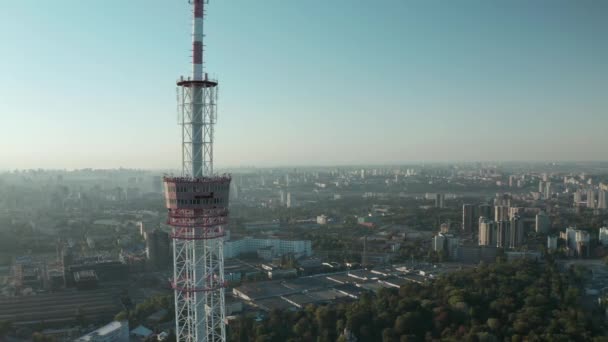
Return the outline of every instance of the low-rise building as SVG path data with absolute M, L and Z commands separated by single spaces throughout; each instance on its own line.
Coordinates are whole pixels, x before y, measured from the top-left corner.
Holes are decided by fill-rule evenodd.
M 297 257 L 310 257 L 312 254 L 311 240 L 291 240 L 273 239 L 253 238 L 247 237 L 247 238 L 236 240 L 226 241 L 224 245 L 224 258 L 234 258 L 246 253 L 255 253 L 262 258 L 267 260 L 284 255 L 291 254 Z
M 129 326 L 128 321 L 114 321 L 75 340 L 77 342 L 93 341 L 96 342 L 129 342 Z

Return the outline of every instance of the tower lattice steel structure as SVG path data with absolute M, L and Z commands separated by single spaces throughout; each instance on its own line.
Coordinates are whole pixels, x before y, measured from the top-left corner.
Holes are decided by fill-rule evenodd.
M 201 342 L 226 341 L 224 290 L 225 292 L 223 246 L 224 230 L 228 217 L 228 198 L 231 178 L 227 175 L 215 175 L 213 168 L 213 149 L 214 125 L 216 120 L 217 80 L 210 80 L 203 69 L 203 22 L 207 0 L 189 0 L 193 13 L 192 76 L 186 78 L 182 77 L 177 83 L 179 96 L 180 121 L 182 128 L 182 177 L 164 177 L 165 200 L 168 211 L 168 224 L 172 226 L 174 265 L 173 285 L 175 297 L 176 332 L 177 341 Z

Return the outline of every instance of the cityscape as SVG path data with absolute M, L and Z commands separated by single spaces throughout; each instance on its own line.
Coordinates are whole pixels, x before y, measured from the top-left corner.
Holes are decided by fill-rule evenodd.
M 560 273 L 581 272 L 579 284 L 571 289 L 580 297 L 582 307 L 603 323 L 608 281 L 606 261 L 608 256 L 608 163 L 495 164 L 474 163 L 465 164 L 225 170 L 233 176 L 230 186 L 230 222 L 227 226 L 224 247 L 225 310 L 228 331 L 246 319 L 255 322 L 269 320 L 276 311 L 292 312 L 355 303 L 368 295 L 405 286 L 426 286 L 449 274 L 472 271 L 490 265 L 529 262 L 546 267 L 553 265 Z M 2 193 L 2 289 L 0 321 L 11 321 L 11 334 L 24 338 L 36 332 L 50 338 L 87 340 L 86 329 L 127 329 L 119 322 L 128 322 L 128 333 L 168 338 L 173 329 L 171 228 L 163 204 L 163 177 L 152 171 L 86 169 L 70 171 L 30 170 L 5 172 L 0 179 Z
M 38 142 L 18 144 L 9 128 L 0 148 L 7 151 L 32 148 L 41 154 L 0 153 L 0 342 L 104 341 L 270 342 L 537 341 L 605 341 L 608 334 L 608 166 L 605 135 L 607 103 L 602 93 L 581 107 L 581 127 L 573 127 L 578 118 L 555 114 L 555 124 L 544 121 L 530 135 L 521 116 L 462 116 L 462 124 L 422 111 L 404 122 L 429 127 L 427 142 L 415 145 L 416 134 L 393 134 L 402 121 L 378 111 L 373 125 L 353 113 L 353 126 L 312 125 L 315 129 L 299 128 L 301 117 L 263 131 L 242 117 L 240 138 L 226 141 L 226 131 L 238 130 L 229 110 L 239 105 L 257 107 L 255 96 L 215 76 L 251 57 L 231 54 L 230 45 L 211 38 L 223 30 L 233 33 L 224 20 L 239 6 L 216 0 L 186 0 L 149 11 L 159 18 L 182 18 L 182 37 L 169 33 L 163 39 L 179 41 L 182 51 L 189 51 L 187 74 L 167 83 L 177 88 L 177 122 L 160 137 L 146 133 L 147 124 L 130 126 L 131 144 L 122 144 L 111 159 L 94 144 L 96 130 L 90 129 L 91 139 L 76 140 L 62 151 Z M 447 16 L 437 32 L 449 32 L 447 21 L 468 18 L 444 14 L 452 6 L 403 2 L 375 11 L 363 4 L 340 1 L 323 9 L 373 17 L 391 27 L 404 24 L 389 9 Z M 547 2 L 550 14 L 561 13 L 575 38 L 589 21 L 594 33 L 608 33 L 604 17 L 608 7 L 590 0 L 579 3 Z M 608 55 L 595 34 L 580 44 L 580 58 Z M 463 0 L 462 5 L 510 21 L 513 14 L 500 14 L 495 0 L 484 6 Z M 171 146 L 153 151 L 154 164 L 131 165 L 145 156 L 146 140 Z M 545 107 L 504 94 L 503 106 L 529 106 L 530 114 Z M 538 20 L 538 5 L 516 4 L 529 16 L 524 27 Z M 556 99 L 573 106 L 598 93 L 595 87 L 589 94 Z M 95 124 L 86 118 L 69 129 L 76 137 Z M 278 90 L 272 100 L 296 108 L 301 105 Z M 234 145 L 255 159 L 229 162 Z M 153 112 L 152 107 L 126 105 L 125 125 L 129 126 L 128 112 Z M 383 95 L 374 99 L 380 108 L 403 105 Z M 326 32 L 358 30 L 355 23 L 340 22 Z M 121 129 L 103 131 L 104 142 L 120 141 Z M 301 5 L 276 3 L 277 11 L 296 13 Z M 147 88 L 165 89 L 165 85 L 149 79 L 134 82 Z M 487 24 L 476 23 L 462 35 L 468 39 Z M 272 114 L 253 109 L 255 119 L 271 121 Z M 141 96 L 132 91 L 136 101 L 162 101 L 152 95 Z M 264 31 L 253 26 L 250 31 L 232 28 L 241 36 Z M 605 62 L 597 64 L 597 76 L 608 76 Z M 117 50 L 139 49 L 137 44 L 123 46 L 116 40 Z M 296 15 L 277 19 L 277 23 L 302 20 Z M 372 86 L 373 80 L 360 71 L 362 83 Z M 307 120 L 323 122 L 322 114 L 311 114 Z M 558 38 L 546 48 L 565 48 Z M 23 167 L 26 162 L 40 158 L 39 166 Z M 543 30 L 558 24 L 550 15 Z M 32 5 L 22 4 L 12 8 L 16 13 Z M 543 78 L 548 91 L 558 86 Z M 406 158 L 415 151 L 426 158 Z M 509 131 L 513 139 L 503 139 L 503 130 Z M 270 32 L 281 32 L 280 27 L 270 25 Z M 3 115 L 16 109 L 0 107 Z M 324 135 L 335 135 L 325 144 Z M 405 145 L 394 145 L 395 137 Z

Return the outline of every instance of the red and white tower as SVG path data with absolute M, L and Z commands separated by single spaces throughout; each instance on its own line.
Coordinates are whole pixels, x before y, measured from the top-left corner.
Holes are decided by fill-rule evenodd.
M 172 226 L 174 265 L 173 285 L 175 297 L 176 332 L 177 341 L 200 342 L 226 341 L 224 291 L 225 287 L 223 246 L 224 228 L 228 218 L 228 206 L 229 190 L 231 178 L 227 175 L 215 175 L 213 168 L 213 151 L 214 125 L 216 120 L 217 80 L 209 79 L 203 68 L 203 22 L 207 0 L 189 0 L 193 13 L 192 76 L 178 80 L 180 118 L 182 129 L 182 177 L 164 177 L 166 207 L 168 211 L 168 224 Z

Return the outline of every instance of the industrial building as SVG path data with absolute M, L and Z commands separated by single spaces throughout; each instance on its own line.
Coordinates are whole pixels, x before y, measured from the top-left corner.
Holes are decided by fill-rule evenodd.
M 301 257 L 308 257 L 312 255 L 311 240 L 291 240 L 273 239 L 249 238 L 227 241 L 224 244 L 224 254 L 225 258 L 235 258 L 242 254 L 255 253 L 261 258 L 265 260 L 269 260 L 275 257 L 291 254 L 298 258 Z
M 407 283 L 424 283 L 431 280 L 438 274 L 450 271 L 438 265 L 429 265 L 428 269 L 409 269 L 405 267 L 401 267 L 373 270 L 364 269 L 305 277 L 287 280 L 276 280 L 251 283 L 247 283 L 233 289 L 233 295 L 252 306 L 264 311 L 281 310 L 299 310 L 310 304 L 325 304 L 358 299 L 363 293 L 377 291 L 382 288 L 397 288 Z
M 43 321 L 47 323 L 58 322 L 72 322 L 76 320 L 78 314 L 83 314 L 87 319 L 104 320 L 108 320 L 113 318 L 122 308 L 120 301 L 121 290 L 116 288 L 108 288 L 104 289 L 97 289 L 85 291 L 70 290 L 54 293 L 50 293 L 38 294 L 34 296 L 0 297 L 0 321 L 10 321 L 16 324 L 36 324 Z

